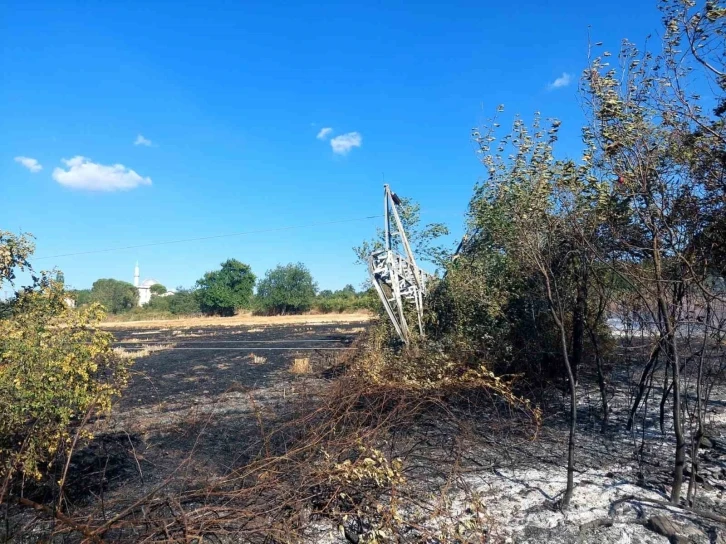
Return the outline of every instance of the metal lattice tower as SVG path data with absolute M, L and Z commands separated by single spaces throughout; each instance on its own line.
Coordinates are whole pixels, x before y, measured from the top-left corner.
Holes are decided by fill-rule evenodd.
M 423 336 L 423 299 L 427 292 L 427 284 L 432 277 L 418 267 L 403 227 L 397 208 L 401 201 L 396 194 L 391 192 L 387 183 L 384 187 L 384 218 L 385 228 L 383 249 L 372 252 L 368 258 L 369 273 L 373 284 L 395 329 L 404 343 L 408 344 L 410 340 L 410 330 L 404 313 L 404 301 L 412 303 L 416 309 L 419 331 Z M 395 238 L 403 248 L 403 255 L 393 250 Z

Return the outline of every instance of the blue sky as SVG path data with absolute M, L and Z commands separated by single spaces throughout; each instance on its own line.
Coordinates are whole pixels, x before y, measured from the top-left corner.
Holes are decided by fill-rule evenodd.
M 484 174 L 470 139 L 470 130 L 493 113 L 499 103 L 529 119 L 534 111 L 563 120 L 561 152 L 579 155 L 579 134 L 583 119 L 576 82 L 586 61 L 588 32 L 612 51 L 624 36 L 639 44 L 660 26 L 655 0 L 615 1 L 606 4 L 576 1 L 499 3 L 152 2 L 7 1 L 0 11 L 0 229 L 29 231 L 37 236 L 37 268 L 61 268 L 68 284 L 83 289 L 102 276 L 132 281 L 134 262 L 140 261 L 142 277 L 153 277 L 168 286 L 189 285 L 230 256 L 250 264 L 259 277 L 278 263 L 301 261 L 307 264 L 323 289 L 364 281 L 366 270 L 355 264 L 351 247 L 373 234 L 381 219 L 69 257 L 49 258 L 60 254 L 357 218 L 381 213 L 383 176 L 396 192 L 421 202 L 424 222 L 443 221 L 452 228 L 452 245 L 462 232 L 464 213 L 474 185 Z M 569 73 L 570 84 L 550 85 Z

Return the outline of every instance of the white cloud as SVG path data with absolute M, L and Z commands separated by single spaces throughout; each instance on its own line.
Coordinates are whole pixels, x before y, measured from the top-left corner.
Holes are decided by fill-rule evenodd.
M 151 141 L 140 134 L 138 134 L 136 140 L 134 141 L 134 145 L 137 146 L 141 145 L 144 146 L 148 146 L 146 147 L 152 146 L 152 142 Z
M 328 137 L 333 131 L 334 130 L 330 127 L 325 127 L 320 130 L 317 135 L 316 138 L 320 140 L 324 140 L 328 138 Z
M 53 179 L 62 185 L 76 189 L 95 191 L 111 191 L 132 189 L 140 185 L 151 185 L 152 181 L 149 177 L 143 177 L 134 171 L 121 164 L 117 164 L 109 166 L 96 163 L 83 156 L 76 156 L 68 160 L 62 159 L 68 170 L 56 166 L 52 174 Z
M 14 158 L 15 162 L 17 162 L 27 168 L 31 173 L 36 173 L 42 170 L 42 166 L 36 159 L 28 157 L 23 156 L 19 156 Z
M 569 86 L 571 82 L 571 75 L 563 71 L 563 74 L 548 85 L 548 89 L 551 90 L 562 88 Z
M 337 136 L 331 139 L 330 142 L 331 147 L 334 153 L 344 155 L 348 153 L 353 147 L 361 147 L 362 143 L 362 136 L 357 132 L 350 132 L 345 134 Z

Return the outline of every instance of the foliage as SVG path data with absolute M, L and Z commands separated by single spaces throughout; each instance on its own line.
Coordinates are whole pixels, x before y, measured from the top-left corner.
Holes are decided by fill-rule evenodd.
M 167 296 L 163 296 L 154 295 L 150 299 L 145 305 L 133 311 L 148 312 L 170 312 L 170 299 L 172 295 Z
M 259 309 L 266 313 L 283 315 L 287 313 L 304 312 L 311 308 L 315 298 L 317 286 L 310 272 L 304 264 L 300 263 L 295 264 L 291 263 L 286 265 L 279 265 L 275 268 L 266 272 L 265 276 L 259 283 L 257 289 L 256 303 Z
M 150 287 L 150 291 L 152 295 L 159 295 L 163 294 L 167 292 L 167 288 L 164 285 L 157 283 L 155 284 L 154 284 Z
M 196 294 L 202 312 L 206 314 L 228 316 L 234 315 L 236 310 L 249 307 L 256 278 L 249 266 L 234 259 L 229 259 L 221 264 L 221 269 L 213 272 L 208 272 L 198 281 Z
M 359 310 L 367 310 L 376 311 L 379 304 L 378 296 L 372 287 L 362 292 L 356 292 L 352 285 L 347 285 L 342 289 L 334 292 L 329 290 L 321 291 L 315 299 L 313 306 L 313 310 L 323 313 L 334 313 L 351 312 Z
M 73 290 L 67 291 L 68 296 L 76 301 L 76 306 L 80 306 L 89 304 L 93 302 L 92 291 L 89 289 L 82 289 L 80 290 Z
M 91 291 L 91 301 L 99 303 L 109 312 L 115 314 L 130 310 L 138 305 L 139 296 L 136 288 L 130 283 L 113 279 L 99 279 L 93 283 Z
M 30 264 L 28 260 L 34 249 L 32 235 L 25 234 L 19 236 L 7 231 L 0 230 L 0 284 L 5 281 L 12 283 L 16 276 L 16 272 L 30 269 Z
M 360 445 L 358 458 L 354 460 L 348 459 L 334 464 L 329 475 L 329 480 L 333 483 L 357 489 L 361 486 L 370 485 L 381 488 L 404 484 L 405 480 L 402 470 L 403 464 L 400 459 L 389 460 L 381 450 Z
M 70 445 L 73 425 L 91 412 L 101 413 L 109 411 L 112 398 L 119 393 L 126 380 L 126 364 L 115 357 L 111 349 L 112 335 L 96 328 L 105 313 L 97 302 L 78 309 L 69 308 L 65 302 L 66 294 L 60 284 L 46 273 L 35 278 L 34 284 L 19 291 L 10 303 L 9 314 L 0 319 L 0 407 L 0 503 L 4 499 L 15 473 L 20 472 L 27 476 L 40 477 L 44 464 Z M 28 269 L 32 245 L 27 237 L 19 237 L 11 244 L 6 243 L 11 236 L 5 235 L 0 244 L 0 254 L 11 256 L 4 259 L 0 280 L 9 280 L 14 277 L 13 267 L 16 263 Z M 16 247 L 8 252 L 8 244 Z
M 201 313 L 201 308 L 199 303 L 199 299 L 196 295 L 195 291 L 189 289 L 177 288 L 176 292 L 172 295 L 168 297 L 165 297 L 168 301 L 170 312 L 175 315 L 192 315 Z

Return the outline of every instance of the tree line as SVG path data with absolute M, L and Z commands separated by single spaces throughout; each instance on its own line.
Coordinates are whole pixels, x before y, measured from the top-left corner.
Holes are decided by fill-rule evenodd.
M 230 316 L 245 310 L 268 315 L 281 315 L 306 312 L 312 310 L 325 313 L 350 311 L 375 307 L 376 299 L 373 293 L 366 291 L 358 292 L 351 284 L 338 291 L 325 290 L 320 291 L 308 268 L 303 263 L 292 263 L 281 265 L 267 271 L 264 277 L 258 280 L 250 266 L 235 259 L 228 259 L 220 265 L 219 269 L 205 273 L 191 289 L 179 288 L 170 293 L 164 285 L 156 284 L 151 286 L 151 298 L 143 307 L 139 307 L 139 294 L 137 288 L 128 282 L 112 279 L 100 279 L 94 282 L 90 290 L 71 290 L 67 293 L 80 306 L 97 302 L 113 315 L 133 312 L 139 314 L 207 315 Z

